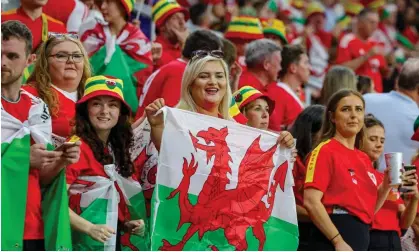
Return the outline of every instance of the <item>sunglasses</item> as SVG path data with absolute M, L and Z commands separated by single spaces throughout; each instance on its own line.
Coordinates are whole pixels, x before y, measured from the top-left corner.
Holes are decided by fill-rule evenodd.
M 48 32 L 48 38 L 51 39 L 49 38 L 54 38 L 61 39 L 70 38 L 78 40 L 79 38 L 78 34 L 72 33 L 62 33 L 52 32 Z
M 193 52 L 192 53 L 192 57 L 191 59 L 192 61 L 197 59 L 199 58 L 203 58 L 207 56 L 211 56 L 217 58 L 223 58 L 224 56 L 224 55 L 223 51 L 219 50 L 211 50 L 213 51 L 205 50 L 198 50 Z

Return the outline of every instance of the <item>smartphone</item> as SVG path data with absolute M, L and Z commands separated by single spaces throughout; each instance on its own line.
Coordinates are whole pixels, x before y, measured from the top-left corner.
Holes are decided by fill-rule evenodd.
M 412 170 L 416 170 L 416 166 L 412 165 L 405 165 L 404 168 L 405 172 L 411 171 Z M 400 192 L 408 192 L 411 190 L 404 189 L 402 186 L 400 189 Z M 412 184 L 406 184 L 406 186 L 412 186 Z
M 67 149 L 72 147 L 76 145 L 75 141 L 74 143 L 70 142 L 66 142 L 54 149 L 54 151 L 65 151 Z

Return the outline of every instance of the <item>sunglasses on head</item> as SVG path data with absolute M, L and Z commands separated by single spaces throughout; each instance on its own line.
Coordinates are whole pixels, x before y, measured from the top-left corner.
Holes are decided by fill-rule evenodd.
M 62 39 L 66 38 L 70 38 L 78 40 L 79 38 L 78 34 L 70 33 L 60 33 L 52 32 L 48 32 L 48 37 L 49 39 L 52 38 Z
M 192 61 L 199 58 L 203 58 L 207 56 L 211 56 L 217 58 L 223 58 L 224 56 L 224 55 L 223 51 L 219 50 L 211 50 L 213 51 L 207 50 L 197 50 L 192 53 Z

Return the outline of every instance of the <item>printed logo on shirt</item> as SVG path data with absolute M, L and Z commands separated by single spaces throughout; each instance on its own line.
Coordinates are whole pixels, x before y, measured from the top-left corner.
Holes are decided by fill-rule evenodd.
M 351 176 L 352 180 L 353 183 L 356 184 L 357 184 L 357 180 L 355 175 L 355 171 L 352 169 L 348 169 L 349 172 Z
M 368 172 L 368 174 L 370 178 L 375 185 L 376 186 L 377 186 L 377 182 L 376 178 L 374 174 L 370 172 Z

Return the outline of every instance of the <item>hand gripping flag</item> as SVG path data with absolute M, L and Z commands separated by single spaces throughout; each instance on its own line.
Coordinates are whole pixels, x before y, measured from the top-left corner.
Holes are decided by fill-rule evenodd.
M 152 203 L 151 250 L 296 250 L 298 243 L 298 231 L 295 201 L 292 188 L 293 183 L 291 157 L 291 150 L 283 148 L 277 144 L 278 135 L 217 118 L 165 107 L 163 110 L 165 114 L 165 126 L 158 164 L 157 180 Z
M 2 137 L 1 152 L 2 157 L 1 168 L 1 195 L 2 199 L 1 210 L 1 215 L 2 219 L 1 226 L 1 244 L 2 250 L 22 250 L 27 195 L 30 158 L 30 144 L 31 138 L 37 143 L 42 143 L 46 144 L 48 149 L 52 149 L 51 140 L 51 119 L 46 104 L 40 99 L 30 94 L 23 90 L 20 91 L 32 98 L 32 105 L 29 109 L 29 113 L 28 120 L 23 123 L 8 113 L 1 107 Z M 45 235 L 45 248 L 48 250 L 71 250 L 71 235 L 68 208 L 68 201 L 67 192 L 65 184 L 65 175 L 62 170 L 49 187 L 43 189 L 43 196 L 42 207 Z
M 83 218 L 94 224 L 104 224 L 117 230 L 118 218 L 118 205 L 119 201 L 124 200 L 128 207 L 128 212 L 125 216 L 130 220 L 143 219 L 146 223 L 146 214 L 144 202 L 144 197 L 139 183 L 131 178 L 125 178 L 117 173 L 115 165 L 104 165 L 105 171 L 109 178 L 98 176 L 80 176 L 70 188 L 70 199 L 73 210 Z M 73 231 L 73 248 L 76 250 L 115 251 L 116 247 L 116 235 L 113 235 L 107 242 L 103 243 L 94 240 L 84 233 Z M 149 233 L 147 232 L 142 236 L 135 235 L 128 233 L 121 234 L 121 245 L 123 250 L 149 250 Z M 120 192 L 122 195 L 122 199 L 120 197 Z

